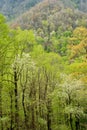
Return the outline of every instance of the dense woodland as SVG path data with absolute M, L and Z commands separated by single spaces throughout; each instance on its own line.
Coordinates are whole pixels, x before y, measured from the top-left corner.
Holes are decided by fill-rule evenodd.
M 74 8 L 79 8 L 79 0 L 75 1 L 76 3 L 70 4 L 73 0 L 68 4 L 63 0 L 64 3 L 55 0 L 55 3 L 53 0 L 47 1 L 47 0 L 38 4 L 22 15 L 11 23 L 6 23 L 6 18 L 2 15 L 0 15 L 0 130 L 87 130 L 87 14 Z
M 50 1 L 48 2 L 52 1 L 54 2 L 56 1 L 56 3 L 59 1 L 62 3 L 63 3 L 67 6 L 70 7 L 74 7 L 80 10 L 80 11 L 87 12 L 87 0 L 5 0 L 0 0 L 0 12 L 4 15 L 6 16 L 7 20 L 11 21 L 13 19 L 17 17 L 23 13 L 25 12 L 25 14 L 27 10 L 28 12 L 30 8 L 35 6 L 36 4 L 41 3 L 45 1 Z
M 16 17 L 23 13 L 27 10 L 28 10 L 36 4 L 40 2 L 41 1 L 43 0 L 0 0 L 0 12 L 7 17 L 7 20 L 15 19 L 13 18 Z

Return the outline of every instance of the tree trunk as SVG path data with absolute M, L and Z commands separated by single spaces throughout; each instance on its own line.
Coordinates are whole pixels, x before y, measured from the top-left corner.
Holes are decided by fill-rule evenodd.
M 2 120 L 2 84 L 0 84 L 0 117 Z M 1 130 L 3 130 L 3 124 L 1 120 L 0 122 L 1 126 Z
M 48 99 L 47 104 L 47 128 L 48 130 L 52 130 L 51 127 L 51 103 L 50 99 Z
M 26 129 L 30 128 L 29 127 L 28 122 L 28 120 L 27 117 L 28 119 L 25 106 L 24 100 L 25 102 L 25 90 L 27 89 L 23 88 L 22 97 L 22 103 L 24 115 L 24 120 Z
M 34 107 L 32 105 L 32 130 L 36 130 L 35 123 L 35 116 Z
M 18 117 L 19 119 L 18 115 L 19 117 L 18 112 L 18 86 L 17 82 L 18 82 L 17 76 L 16 67 L 14 69 L 14 79 L 15 91 L 14 90 L 15 96 L 15 129 L 18 130 L 19 130 L 19 124 L 18 126 L 19 121 Z
M 38 116 L 41 117 L 41 83 L 40 76 L 40 72 L 38 72 L 38 80 L 39 92 L 38 91 L 39 95 L 39 111 Z M 39 130 L 43 129 L 41 128 L 41 124 L 39 124 Z
M 80 122 L 78 117 L 76 117 L 76 123 L 75 121 L 76 130 L 80 130 Z
M 35 80 L 33 76 L 31 83 L 29 84 L 31 84 L 31 88 L 29 96 L 30 99 L 32 100 L 30 108 L 31 116 L 31 120 L 30 127 L 32 130 L 36 130 L 36 114 L 35 110 L 36 102 L 35 104 L 36 98 L 36 90 L 35 86 L 36 88 L 35 84 Z
M 72 114 L 70 112 L 70 124 L 71 130 L 73 130 L 73 125 Z
M 13 115 L 13 106 L 12 103 L 13 105 L 12 93 L 10 96 L 11 100 L 10 111 L 11 111 L 11 115 L 10 126 L 10 130 L 14 130 L 13 125 L 13 120 L 14 122 Z
M 2 93 L 3 83 L 2 85 L 3 77 L 3 68 L 2 66 L 1 76 L 0 74 L 1 79 L 0 84 L 0 117 L 1 119 L 3 118 L 2 105 Z M 1 130 L 4 130 L 3 125 L 3 124 L 2 120 L 1 120 L 0 124 L 1 122 Z

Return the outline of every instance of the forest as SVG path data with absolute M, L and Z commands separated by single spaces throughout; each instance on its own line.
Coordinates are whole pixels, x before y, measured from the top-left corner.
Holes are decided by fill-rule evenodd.
M 50 1 L 50 3 L 46 1 L 37 4 L 18 18 L 11 22 L 7 22 L 5 17 L 0 13 L 0 130 L 87 130 L 87 14 L 78 10 L 71 6 L 64 3 L 64 5 L 59 1 L 55 4 L 53 0 Z M 79 2 L 77 1 L 77 8 Z

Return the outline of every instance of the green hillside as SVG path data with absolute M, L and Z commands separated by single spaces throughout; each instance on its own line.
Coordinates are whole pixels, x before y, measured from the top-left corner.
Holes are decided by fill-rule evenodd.
M 83 2 L 86 6 L 85 0 L 76 1 L 74 0 L 44 0 L 36 4 L 36 2 L 32 0 L 7 0 L 0 0 L 0 9 L 5 15 L 5 17 L 0 14 L 0 130 L 87 130 L 87 14 L 85 10 L 83 10 Z M 9 22 L 6 21 L 6 16 L 9 18 Z M 26 7 L 24 11 L 24 7 Z M 34 6 L 31 8 L 29 7 Z

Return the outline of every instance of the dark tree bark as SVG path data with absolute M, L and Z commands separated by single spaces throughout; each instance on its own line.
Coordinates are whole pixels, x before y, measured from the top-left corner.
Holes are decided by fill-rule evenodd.
M 73 123 L 72 114 L 70 112 L 70 120 L 69 118 L 71 130 L 75 130 L 73 128 Z
M 23 88 L 22 97 L 22 103 L 24 115 L 24 120 L 26 129 L 30 128 L 29 127 L 28 122 L 28 118 L 30 117 L 27 116 L 27 112 L 25 106 L 25 92 L 26 88 Z
M 32 130 L 36 130 L 35 119 L 35 111 L 33 105 L 31 110 L 32 114 L 32 120 L 31 127 L 32 125 Z
M 22 75 L 21 73 L 20 76 L 20 84 L 22 88 L 22 104 L 24 115 L 24 120 L 26 129 L 28 129 L 29 128 L 28 121 L 27 111 L 25 105 L 25 93 L 27 84 L 28 76 L 28 71 L 27 69 L 25 81 L 24 78 L 24 70 Z
M 51 111 L 52 113 L 51 108 L 51 101 L 52 100 L 48 99 L 47 104 L 47 128 L 48 130 L 52 130 L 51 125 L 51 113 L 52 115 Z
M 18 130 L 19 130 L 19 124 L 18 126 L 19 121 L 19 117 L 18 112 L 19 111 L 18 108 L 18 79 L 16 67 L 14 67 L 14 80 L 15 90 L 14 89 L 15 96 L 15 129 Z
M 75 121 L 76 130 L 80 130 L 80 122 L 78 117 L 76 117 L 76 123 Z

